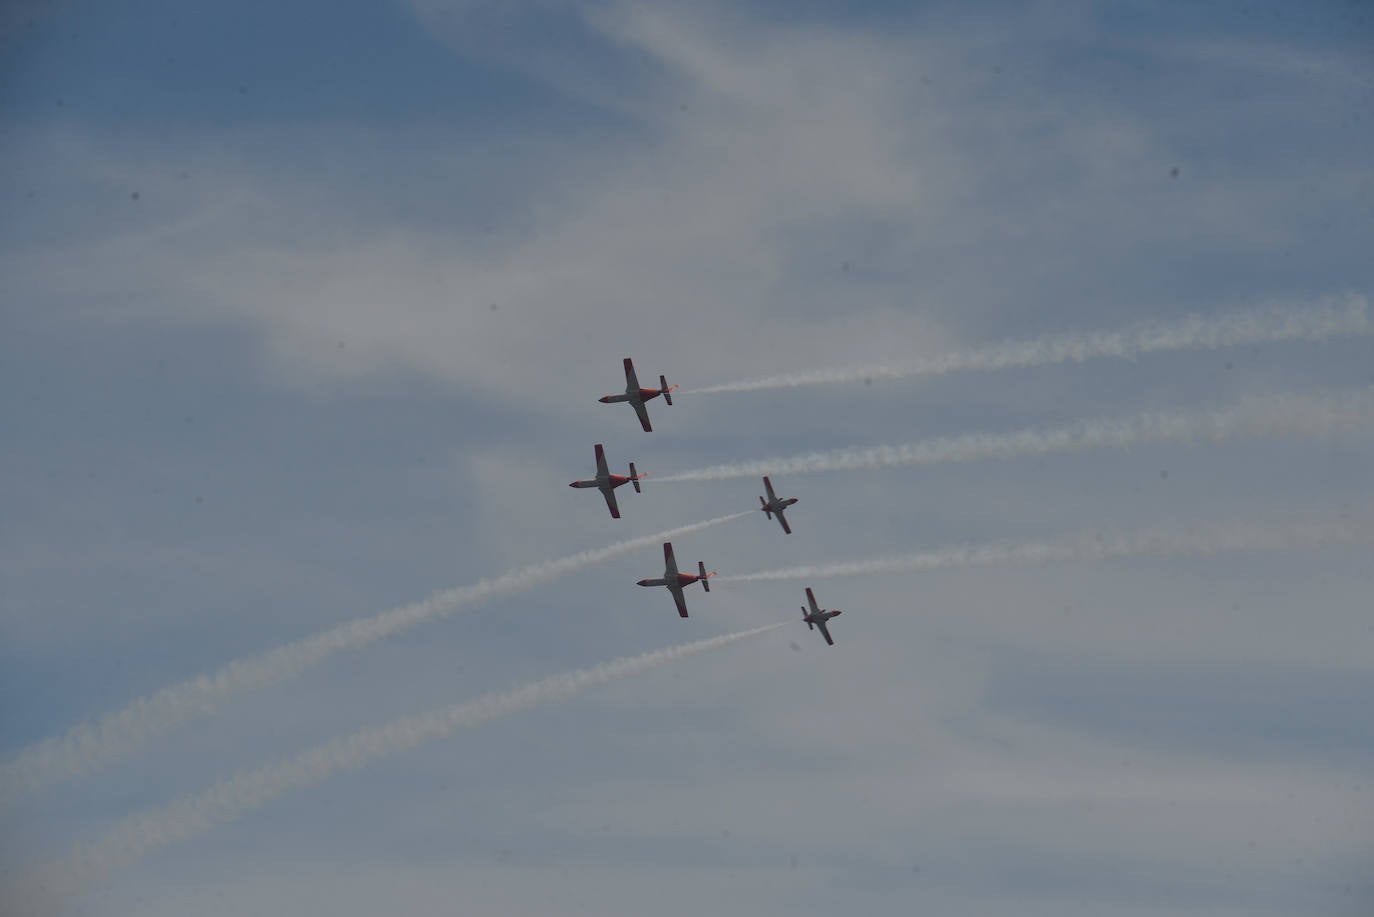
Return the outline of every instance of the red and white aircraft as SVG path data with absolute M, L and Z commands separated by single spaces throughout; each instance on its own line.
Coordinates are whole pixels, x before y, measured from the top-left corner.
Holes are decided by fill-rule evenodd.
M 665 569 L 663 577 L 658 579 L 645 579 L 638 581 L 638 585 L 651 587 L 666 586 L 672 594 L 680 616 L 684 618 L 688 617 L 683 591 L 684 587 L 699 581 L 705 591 L 710 592 L 709 577 L 716 575 L 714 571 L 707 573 L 703 561 L 698 563 L 699 575 L 679 573 L 676 565 L 672 545 L 664 542 Z
M 760 495 L 761 509 L 769 519 L 776 515 L 776 517 L 786 534 L 792 534 L 789 524 L 784 516 L 784 509 L 798 502 L 798 498 L 780 498 L 776 496 L 768 476 L 764 476 L 763 481 L 767 494 L 767 501 Z
M 669 406 L 673 404 L 670 393 L 679 386 L 668 386 L 665 375 L 660 375 L 660 387 L 656 389 L 641 388 L 630 357 L 623 360 L 627 387 L 623 393 L 603 396 L 598 400 L 603 403 L 629 402 L 635 410 L 644 431 L 651 432 L 652 428 L 644 403 L 661 395 Z
M 594 448 L 597 470 L 595 479 L 571 481 L 570 488 L 599 488 L 604 496 L 612 518 L 620 519 L 620 514 L 614 493 L 614 489 L 628 483 L 632 484 L 636 493 L 641 493 L 640 481 L 645 475 L 637 474 L 634 462 L 629 462 L 629 476 L 613 474 L 609 472 L 602 444 L 595 444 Z
M 835 645 L 827 626 L 827 621 L 843 613 L 839 610 L 828 610 L 819 608 L 811 588 L 807 586 L 805 593 L 810 607 L 810 611 L 803 605 L 804 620 L 808 625 L 808 629 L 819 628 L 828 645 Z

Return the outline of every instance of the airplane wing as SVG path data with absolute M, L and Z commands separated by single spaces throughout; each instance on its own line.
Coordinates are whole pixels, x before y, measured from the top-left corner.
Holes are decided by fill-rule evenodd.
M 613 519 L 617 519 L 621 518 L 616 498 L 613 490 L 609 488 L 601 490 Z
M 775 501 L 776 497 L 769 478 L 768 476 L 764 476 L 763 481 L 766 491 L 768 503 L 771 503 Z
M 812 614 L 819 614 L 821 610 L 818 606 L 811 588 L 807 587 L 805 591 L 810 607 Z
M 792 533 L 790 527 L 783 514 L 783 510 L 775 510 L 774 513 L 782 527 L 785 533 L 790 535 Z
M 631 358 L 625 358 L 623 362 L 627 386 L 628 390 L 638 390 L 640 387 L 633 365 Z
M 834 646 L 834 642 L 828 630 L 826 622 L 822 621 L 817 624 L 828 645 Z
M 669 590 L 673 595 L 680 617 L 687 618 L 688 616 L 683 589 L 679 586 L 669 586 Z
M 647 413 L 647 409 L 643 401 L 637 398 L 631 401 L 642 427 L 645 432 L 652 432 L 651 422 Z
M 675 558 L 671 542 L 664 543 L 665 571 L 664 578 L 675 582 L 678 575 L 678 569 L 675 562 Z
M 598 476 L 609 476 L 609 471 L 604 452 L 603 445 L 598 443 L 594 447 L 597 470 Z

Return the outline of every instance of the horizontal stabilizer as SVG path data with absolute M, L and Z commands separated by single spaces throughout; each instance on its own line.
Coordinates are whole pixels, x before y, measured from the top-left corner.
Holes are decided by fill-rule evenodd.
M 712 573 L 708 574 L 704 566 L 704 562 L 699 561 L 698 565 L 699 569 L 699 580 L 706 592 L 710 592 L 709 577 L 714 575 L 714 570 Z
M 666 381 L 666 375 L 660 375 L 660 391 L 667 405 L 673 405 L 671 391 L 677 389 L 676 385 L 670 387 Z
M 630 479 L 636 493 L 642 493 L 641 487 L 639 480 L 641 476 L 637 474 L 636 468 L 634 462 L 629 462 Z

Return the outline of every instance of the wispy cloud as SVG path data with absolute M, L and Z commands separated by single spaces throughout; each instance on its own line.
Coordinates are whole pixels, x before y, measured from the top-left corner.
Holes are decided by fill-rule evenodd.
M 426 490 L 398 457 L 480 452 L 538 473 L 512 494 L 465 472 L 432 510 L 446 537 L 512 550 L 494 572 L 619 537 L 567 545 L 540 495 L 563 442 L 638 433 L 631 413 L 593 401 L 616 386 L 621 356 L 687 387 L 809 370 L 932 367 L 964 360 L 966 372 L 848 400 L 840 388 L 765 399 L 686 398 L 626 456 L 657 473 L 856 444 L 922 441 L 848 461 L 941 462 L 1168 441 L 1180 455 L 1163 487 L 1149 450 L 890 474 L 812 479 L 811 511 L 833 516 L 784 541 L 774 525 L 723 549 L 743 571 L 1009 538 L 1133 527 L 1171 519 L 1291 518 L 1369 490 L 1368 435 L 1316 440 L 1339 427 L 1321 396 L 1219 433 L 1202 415 L 1251 394 L 1358 387 L 1369 376 L 1368 340 L 1247 349 L 1221 358 L 1164 351 L 1151 329 L 1205 329 L 1235 308 L 1277 301 L 1297 310 L 1336 290 L 1369 292 L 1367 59 L 1323 40 L 1335 17 L 1274 20 L 1211 8 L 1200 17 L 1104 15 L 1102 5 L 825 7 L 778 18 L 776 5 L 416 0 L 422 21 L 393 21 L 405 5 L 340 6 L 330 26 L 367 30 L 341 91 L 339 45 L 277 43 L 283 69 L 262 71 L 254 44 L 281 16 L 242 10 L 243 34 L 207 44 L 165 16 L 109 9 L 131 40 L 100 47 L 92 22 L 47 31 L 57 53 L 15 89 L 30 98 L 0 152 L 15 178 L 0 270 L 34 335 L 10 335 L 23 430 L 4 475 L 40 526 L 11 518 L 9 539 L 72 552 L 30 576 L 3 615 L 44 629 L 12 676 L 30 736 L 61 735 L 76 709 L 97 712 L 218 661 L 188 639 L 208 631 L 266 649 L 301 635 L 291 616 L 234 616 L 279 587 L 220 563 L 173 594 L 150 568 L 118 577 L 86 564 L 89 552 L 130 539 L 212 554 L 227 540 L 254 542 L 349 578 L 355 546 L 336 535 L 305 548 L 259 534 L 347 516 L 399 552 L 427 546 L 426 526 L 388 497 Z M 572 899 L 558 868 L 601 857 L 600 896 L 573 867 L 590 910 L 689 912 L 704 881 L 733 901 L 760 883 L 666 856 L 652 873 L 624 851 L 702 849 L 803 863 L 774 912 L 824 912 L 838 888 L 953 912 L 1137 913 L 1160 907 L 1159 888 L 1211 884 L 1211 896 L 1168 900 L 1178 912 L 1340 910 L 1340 886 L 1291 863 L 1352 859 L 1370 846 L 1345 776 L 1285 770 L 1240 793 L 1247 762 L 1180 771 L 1113 804 L 1129 775 L 1159 777 L 1144 748 L 1082 754 L 1059 733 L 983 731 L 979 761 L 943 754 L 910 717 L 976 733 L 998 644 L 1051 645 L 1094 658 L 1242 660 L 1262 685 L 1274 658 L 1358 663 L 1367 578 L 1349 551 L 1279 551 L 1204 563 L 1113 564 L 929 578 L 927 600 L 957 613 L 859 621 L 839 648 L 766 655 L 735 684 L 694 686 L 692 700 L 725 730 L 695 745 L 720 771 L 689 768 L 668 788 L 654 762 L 610 753 L 625 724 L 574 720 L 576 766 L 560 771 L 588 810 L 605 809 L 613 831 L 560 849 L 527 761 L 503 771 L 511 806 L 481 813 L 423 780 L 366 785 L 386 823 L 358 838 L 305 823 L 297 850 L 250 844 L 261 871 L 301 882 L 263 897 L 166 896 L 188 873 L 169 862 L 126 873 L 82 904 L 104 912 L 277 909 L 310 887 L 305 860 L 410 864 L 387 839 L 405 830 L 402 796 L 443 827 L 434 849 L 450 864 L 503 830 L 553 854 L 494 892 L 493 870 L 469 868 L 496 913 Z M 156 742 L 137 759 L 144 784 L 200 779 L 286 754 L 261 718 L 208 720 L 220 742 Z M 337 678 L 321 665 L 319 689 L 256 695 L 275 725 L 309 728 L 321 697 L 346 717 L 404 700 L 406 681 Z M 249 512 L 148 515 L 166 500 L 105 466 L 116 451 L 156 476 L 173 453 L 230 498 L 257 493 Z M 14 839 L 84 830 L 97 838 L 128 774 L 114 770 L 66 795 L 24 801 Z M 152 694 L 106 738 L 89 723 L 95 754 L 245 686 L 258 656 L 172 696 Z M 483 657 L 466 675 L 557 650 L 558 632 L 497 629 L 463 644 Z M 371 897 L 318 889 L 345 911 L 442 909 L 431 890 L 379 879 Z M 172 352 L 206 385 L 157 405 L 132 381 Z M 254 464 L 217 451 L 227 438 L 250 450 L 275 427 L 256 422 L 271 401 L 300 435 Z M 848 580 L 841 607 L 894 608 L 911 575 Z M 730 491 L 702 485 L 647 496 L 670 522 L 702 518 L 689 500 Z M 368 594 L 423 598 L 391 564 L 366 573 Z M 395 413 L 402 435 L 379 441 L 394 391 L 435 412 Z M 1303 44 L 1332 46 L 1341 68 L 1308 78 Z M 1060 359 L 1012 387 L 985 367 Z M 613 577 L 604 569 L 566 599 L 591 611 Z M 416 652 L 444 679 L 456 649 L 425 641 Z M 201 419 L 214 404 L 214 436 L 187 438 L 179 404 Z M 657 721 L 634 735 L 661 754 L 679 725 Z M 135 603 L 144 589 L 177 626 L 157 631 Z M 348 88 L 365 85 L 375 108 L 402 102 L 380 119 L 347 103 Z M 260 80 L 216 103 L 204 93 L 242 72 Z M 323 464 L 306 500 L 274 499 Z M 1065 697 L 1094 692 L 1106 670 L 1075 676 Z M 1293 436 L 1212 449 L 1209 436 Z M 240 891 L 262 875 L 208 865 Z M 285 107 L 270 89 L 271 74 L 299 85 Z M 332 437 L 327 404 L 359 435 Z M 738 601 L 763 603 L 771 589 L 735 587 Z M 461 49 L 445 71 L 434 33 Z M 172 95 L 195 113 L 156 118 Z M 214 757 L 227 743 L 248 759 L 229 767 Z M 1288 744 L 1255 722 L 1257 747 Z M 630 631 L 601 627 L 596 640 L 622 644 Z M 368 508 L 392 507 L 396 536 Z M 801 840 L 828 837 L 827 863 Z M 124 115 L 142 90 L 146 121 Z M 891 432 L 915 411 L 921 432 Z M 437 59 L 410 68 L 410 49 Z

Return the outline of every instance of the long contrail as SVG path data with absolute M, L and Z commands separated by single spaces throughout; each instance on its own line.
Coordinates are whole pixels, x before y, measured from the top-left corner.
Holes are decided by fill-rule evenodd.
M 843 562 L 813 564 L 746 574 L 716 577 L 721 581 L 761 581 L 914 572 L 1011 564 L 1096 560 L 1137 555 L 1197 555 L 1250 550 L 1279 550 L 1374 539 L 1374 530 L 1367 524 L 1341 520 L 1333 521 L 1211 525 L 1183 528 L 1151 528 L 1128 533 L 1088 534 L 1055 540 L 1043 539 L 956 545 L 930 551 Z
M 194 718 L 208 714 L 230 695 L 288 679 L 342 651 L 354 650 L 490 598 L 516 593 L 570 572 L 751 514 L 746 510 L 513 570 L 493 579 L 435 593 L 428 598 L 338 626 L 229 663 L 214 672 L 197 676 L 138 699 L 123 709 L 25 749 L 0 770 L 0 809 L 13 801 L 15 796 L 82 775 L 128 754 L 152 738 Z
M 340 772 L 357 769 L 379 759 L 449 735 L 460 728 L 475 726 L 543 704 L 563 700 L 582 691 L 693 655 L 717 649 L 787 625 L 778 623 L 663 649 L 549 677 L 509 691 L 488 694 L 468 702 L 429 713 L 407 717 L 316 746 L 286 760 L 236 774 L 218 782 L 205 791 L 144 814 L 130 817 L 98 840 L 78 848 L 68 859 L 36 880 L 47 891 L 63 896 L 112 870 L 127 865 L 156 849 L 186 840 L 261 807 L 289 791 L 317 784 Z
M 1365 297 L 1353 295 L 1306 307 L 1272 307 L 1213 316 L 1192 315 L 1170 322 L 1147 322 L 1116 331 L 1056 334 L 1023 341 L 1007 341 L 986 347 L 943 354 L 907 363 L 835 369 L 818 369 L 742 380 L 688 390 L 682 394 L 705 394 L 791 388 L 816 385 L 1034 367 L 1081 362 L 1099 358 L 1132 358 L 1165 351 L 1208 350 L 1255 344 L 1299 341 L 1322 342 L 1333 338 L 1374 334 L 1374 320 Z
M 720 464 L 656 477 L 658 482 L 715 480 L 773 474 L 860 470 L 1031 456 L 1098 448 L 1121 448 L 1141 444 L 1196 440 L 1218 441 L 1243 436 L 1318 435 L 1368 424 L 1374 417 L 1374 388 L 1326 395 L 1282 395 L 1247 398 L 1230 407 L 1200 411 L 1156 411 L 1123 418 L 1103 418 L 1076 422 L 1061 427 L 1031 428 L 1005 433 L 980 433 L 938 437 L 907 444 L 854 447 L 791 456 Z

